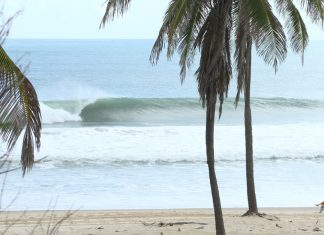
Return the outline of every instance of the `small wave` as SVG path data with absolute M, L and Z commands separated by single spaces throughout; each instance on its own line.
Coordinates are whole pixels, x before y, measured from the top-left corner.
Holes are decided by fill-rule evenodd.
M 115 160 L 101 159 L 80 159 L 76 161 L 68 160 L 47 160 L 47 163 L 44 162 L 44 165 L 48 164 L 57 167 L 63 167 L 67 168 L 72 167 L 82 167 L 86 166 L 89 167 L 94 166 L 94 167 L 98 166 L 105 167 L 103 166 L 114 167 L 121 167 L 144 166 L 149 166 L 154 165 L 161 166 L 176 165 L 199 164 L 207 164 L 206 160 L 193 159 L 189 160 L 184 159 L 168 160 L 163 159 L 147 160 L 148 159 L 138 160 L 116 159 Z M 264 162 L 275 162 L 279 161 L 284 162 L 297 161 L 324 162 L 324 156 L 317 156 L 293 157 L 278 157 L 272 156 L 270 157 L 255 157 L 255 163 Z M 245 164 L 245 159 L 230 159 L 222 158 L 216 160 L 216 164 L 224 165 L 235 164 Z
M 96 159 L 84 158 L 71 160 L 65 159 L 53 159 L 49 156 L 38 162 L 35 167 L 46 168 L 69 168 L 92 167 L 125 167 L 148 166 L 161 166 L 197 164 L 207 164 L 206 160 L 184 160 L 186 159 L 167 160 L 161 159 L 153 160 L 137 160 L 117 159 L 113 160 L 105 159 Z M 300 162 L 324 162 L 324 156 L 320 155 L 316 156 L 294 157 L 279 157 L 275 156 L 255 158 L 255 163 L 278 162 L 278 161 L 283 162 L 299 161 Z M 227 159 L 223 158 L 216 160 L 216 164 L 221 165 L 241 164 L 245 164 L 245 159 Z M 20 160 L 10 160 L 6 162 L 11 165 L 10 166 L 15 168 L 20 166 Z M 4 161 L 0 161 L 1 165 Z
M 258 161 L 285 161 L 298 160 L 315 161 L 322 161 L 324 160 L 324 156 L 322 155 L 318 155 L 314 156 L 279 156 L 281 157 L 277 156 L 265 157 L 266 158 L 261 157 L 255 159 Z

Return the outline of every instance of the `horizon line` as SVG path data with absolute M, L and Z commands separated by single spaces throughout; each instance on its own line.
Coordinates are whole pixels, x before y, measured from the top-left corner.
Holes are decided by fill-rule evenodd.
M 8 40 L 156 40 L 156 38 L 11 38 L 9 37 L 5 39 Z
M 15 38 L 7 37 L 6 40 L 156 40 L 156 38 Z M 308 41 L 324 41 L 324 39 L 311 39 Z

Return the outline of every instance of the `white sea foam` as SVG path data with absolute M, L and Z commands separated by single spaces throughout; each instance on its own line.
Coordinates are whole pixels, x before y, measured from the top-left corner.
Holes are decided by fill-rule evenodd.
M 52 128 L 45 128 L 42 134 L 42 147 L 36 158 L 48 157 L 40 167 L 51 167 L 58 168 L 65 167 L 99 166 L 105 164 L 127 166 L 147 164 L 192 163 L 201 163 L 205 162 L 204 126 L 174 126 L 152 127 L 96 127 Z M 254 125 L 254 155 L 256 161 L 324 161 L 323 135 L 324 129 L 324 124 L 315 125 L 311 124 L 295 125 Z M 220 162 L 244 162 L 245 158 L 244 137 L 244 126 L 215 126 L 215 146 L 216 160 Z
M 48 106 L 43 103 L 40 103 L 40 105 L 42 116 L 42 122 L 45 124 L 61 123 L 66 122 L 76 121 L 80 121 L 81 119 L 79 115 L 77 114 L 72 114 L 65 110 L 60 108 L 58 109 L 52 108 Z
M 16 194 L 15 188 L 21 188 L 20 195 L 22 199 L 29 198 L 28 202 L 18 199 L 12 208 L 17 209 L 46 209 L 51 198 L 59 193 L 60 197 L 57 209 L 66 209 L 72 205 L 86 209 L 157 208 L 194 207 L 211 207 L 204 141 L 204 126 L 127 127 L 103 127 L 45 128 L 42 134 L 42 147 L 36 158 L 48 157 L 36 166 L 23 180 L 19 171 L 10 174 L 7 184 L 12 186 L 6 190 L 4 202 L 9 202 Z M 254 145 L 256 185 L 260 206 L 307 206 L 311 202 L 318 200 L 317 196 L 323 194 L 324 190 L 319 186 L 322 179 L 324 156 L 323 140 L 324 126 L 311 124 L 295 125 L 254 125 Z M 224 207 L 246 207 L 246 199 L 244 169 L 245 165 L 244 134 L 244 126 L 215 126 L 215 150 L 216 166 Z M 18 164 L 18 155 L 12 165 Z M 290 197 L 296 195 L 290 200 L 279 200 Z M 305 187 L 307 190 L 300 193 Z

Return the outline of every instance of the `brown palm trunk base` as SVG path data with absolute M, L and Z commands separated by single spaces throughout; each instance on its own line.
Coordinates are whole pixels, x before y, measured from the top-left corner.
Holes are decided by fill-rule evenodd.
M 281 221 L 279 220 L 281 219 L 276 216 L 264 213 L 257 213 L 246 211 L 248 212 L 244 213 L 241 217 L 251 216 L 252 217 L 257 217 L 265 219 L 271 221 Z
M 242 217 L 251 216 L 255 216 L 262 217 L 266 214 L 256 212 L 252 212 L 248 210 L 248 211 L 243 214 Z

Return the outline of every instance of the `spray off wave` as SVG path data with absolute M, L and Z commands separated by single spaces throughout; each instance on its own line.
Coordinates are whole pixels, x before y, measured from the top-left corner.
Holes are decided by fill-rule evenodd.
M 42 122 L 45 124 L 61 123 L 68 122 L 72 122 L 81 121 L 81 119 L 79 115 L 77 114 L 73 114 L 61 108 L 53 108 L 49 106 L 44 104 L 45 103 L 40 103 L 40 105 L 42 116 Z

